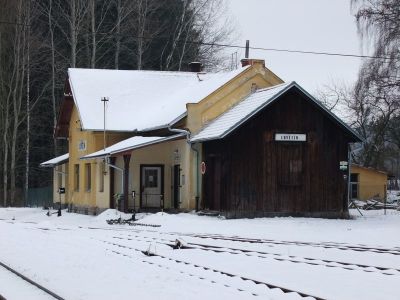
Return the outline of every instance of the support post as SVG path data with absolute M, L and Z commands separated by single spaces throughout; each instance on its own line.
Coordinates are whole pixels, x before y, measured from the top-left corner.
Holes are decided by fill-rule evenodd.
M 123 190 L 124 196 L 124 205 L 123 209 L 126 214 L 128 211 L 129 192 L 129 166 L 131 155 L 132 154 L 125 154 L 124 156 L 123 154 L 124 166 L 124 192 Z
M 110 208 L 112 209 L 116 208 L 115 205 L 114 197 L 115 191 L 114 177 L 115 172 L 114 168 L 109 168 L 109 177 L 110 183 L 109 181 L 110 188 L 109 186 L 110 195 L 109 193 L 110 201 Z M 111 157 L 109 158 L 110 164 L 114 165 L 116 160 L 116 158 L 115 157 Z

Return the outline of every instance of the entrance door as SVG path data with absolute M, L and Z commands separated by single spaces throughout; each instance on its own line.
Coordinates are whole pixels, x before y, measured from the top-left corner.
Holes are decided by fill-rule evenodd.
M 206 159 L 206 163 L 207 169 L 205 174 L 203 178 L 204 185 L 204 189 L 205 209 L 213 210 L 218 211 L 225 209 L 225 207 L 221 202 L 221 156 L 213 154 L 209 154 Z
M 276 147 L 278 151 L 277 171 L 278 195 L 279 202 L 277 208 L 279 212 L 290 212 L 301 211 L 305 208 L 301 207 L 304 203 L 303 194 L 304 171 L 305 167 L 304 163 L 303 150 L 304 145 L 295 143 L 280 144 Z
M 163 196 L 164 198 L 163 183 L 164 180 L 163 175 L 163 165 L 141 165 L 141 206 L 151 208 L 163 208 Z
M 173 190 L 174 204 L 174 208 L 177 209 L 179 208 L 180 196 L 180 190 L 181 186 L 180 182 L 181 172 L 180 165 L 174 165 L 174 173 Z

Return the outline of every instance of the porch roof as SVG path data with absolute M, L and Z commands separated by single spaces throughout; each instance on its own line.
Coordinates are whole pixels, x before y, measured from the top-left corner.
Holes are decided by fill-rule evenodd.
M 40 166 L 43 167 L 52 167 L 60 165 L 65 163 L 68 162 L 69 158 L 69 153 L 66 153 L 66 154 L 59 156 L 47 161 L 41 163 Z
M 122 141 L 115 144 L 106 148 L 82 157 L 80 159 L 84 160 L 100 158 L 110 156 L 121 153 L 134 150 L 135 149 L 141 148 L 160 143 L 174 140 L 183 138 L 185 137 L 184 133 L 166 137 L 151 137 L 135 136 Z
M 203 127 L 201 131 L 194 135 L 190 140 L 192 143 L 218 139 L 221 139 L 225 137 L 252 117 L 260 111 L 272 103 L 292 88 L 296 88 L 323 111 L 337 123 L 357 141 L 362 141 L 363 139 L 349 126 L 327 108 L 323 104 L 308 93 L 294 81 L 289 83 L 285 83 L 271 87 L 259 90 L 255 92 Z

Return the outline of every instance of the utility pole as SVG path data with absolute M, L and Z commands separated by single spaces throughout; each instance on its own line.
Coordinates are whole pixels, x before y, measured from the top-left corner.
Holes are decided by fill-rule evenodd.
M 100 100 L 103 102 L 103 119 L 104 123 L 103 138 L 103 149 L 105 153 L 106 143 L 106 104 L 109 100 L 109 98 L 108 97 L 104 97 Z

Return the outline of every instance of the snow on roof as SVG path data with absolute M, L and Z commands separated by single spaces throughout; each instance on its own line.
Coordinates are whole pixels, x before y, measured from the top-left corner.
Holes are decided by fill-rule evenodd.
M 40 166 L 43 167 L 52 167 L 68 162 L 69 158 L 69 153 L 66 153 L 66 154 L 59 156 L 47 161 L 41 163 Z
M 249 96 L 212 121 L 207 125 L 197 134 L 191 138 L 191 142 L 195 142 L 223 138 L 242 123 L 252 116 L 257 111 L 266 104 L 287 89 L 290 84 L 286 83 L 278 85 L 268 88 L 259 90 Z
M 140 71 L 70 68 L 68 71 L 70 84 L 74 100 L 79 112 L 83 130 L 103 130 L 103 105 L 101 98 L 108 97 L 106 116 L 106 129 L 113 131 L 141 131 L 158 128 L 165 127 L 172 121 L 186 113 L 186 104 L 198 102 L 248 68 L 244 67 L 230 72 L 209 73 L 151 71 Z
M 291 88 L 295 86 L 305 94 L 315 103 L 337 121 L 341 125 L 357 138 L 361 140 L 363 139 L 353 130 L 330 111 L 319 101 L 314 98 L 297 84 L 298 83 L 294 82 L 281 84 L 271 87 L 259 90 L 252 94 L 209 123 L 198 133 L 189 140 L 192 142 L 198 142 L 223 138 L 242 124 L 258 112 L 274 101 Z
M 106 148 L 82 157 L 80 159 L 91 159 L 109 156 L 114 154 L 132 150 L 155 144 L 180 138 L 186 136 L 183 134 L 178 134 L 173 136 L 165 137 L 151 137 L 135 136 L 122 141 L 115 144 Z

